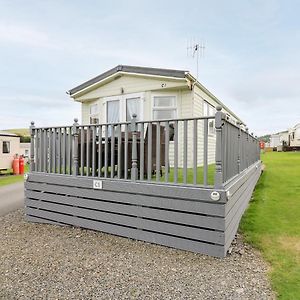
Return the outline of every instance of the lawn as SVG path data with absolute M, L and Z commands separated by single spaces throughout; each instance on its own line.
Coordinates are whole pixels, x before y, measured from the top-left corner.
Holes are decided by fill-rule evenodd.
M 266 168 L 257 185 L 251 204 L 243 218 L 241 224 L 240 229 L 243 233 L 247 242 L 252 244 L 261 250 L 264 257 L 271 265 L 270 275 L 273 288 L 277 293 L 279 299 L 300 299 L 300 153 L 289 152 L 285 153 L 270 152 L 261 156 Z
M 7 175 L 12 172 L 12 170 L 8 170 L 8 172 L 6 172 L 6 174 L 1 173 L 0 178 L 0 187 L 6 185 L 16 183 L 16 182 L 20 182 L 24 180 L 24 175 Z M 29 171 L 29 166 L 27 165 L 25 165 L 25 173 Z

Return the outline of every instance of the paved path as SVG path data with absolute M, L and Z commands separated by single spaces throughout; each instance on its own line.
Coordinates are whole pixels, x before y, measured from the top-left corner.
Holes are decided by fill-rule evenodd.
M 12 184 L 1 187 L 0 188 L 0 216 L 2 216 L 12 211 L 16 210 L 20 208 L 24 205 L 24 184 L 25 183 L 22 182 L 18 183 Z

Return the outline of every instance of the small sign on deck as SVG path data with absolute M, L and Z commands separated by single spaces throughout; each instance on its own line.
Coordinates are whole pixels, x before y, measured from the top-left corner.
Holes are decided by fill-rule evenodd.
M 103 188 L 103 184 L 102 180 L 93 180 L 93 189 L 102 189 Z

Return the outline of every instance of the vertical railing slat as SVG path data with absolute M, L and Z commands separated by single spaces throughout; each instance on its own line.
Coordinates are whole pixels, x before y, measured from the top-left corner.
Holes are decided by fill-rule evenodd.
M 81 176 L 84 176 L 84 151 L 85 135 L 85 131 L 84 126 L 81 126 L 80 129 L 80 135 L 81 139 L 80 148 L 81 153 L 80 158 L 80 172 Z
M 125 138 L 124 149 L 125 147 L 124 152 L 124 178 L 127 179 L 128 179 L 128 124 L 125 124 Z
M 115 162 L 114 157 L 115 159 L 115 129 L 114 125 L 111 125 L 111 142 L 110 140 L 111 146 L 111 158 L 110 162 L 111 160 L 110 172 L 111 178 L 114 178 Z
M 174 183 L 177 183 L 178 181 L 178 121 L 175 121 L 174 124 Z
M 118 140 L 116 141 L 118 141 L 117 150 L 117 160 L 118 158 L 117 165 L 117 176 L 119 180 L 121 177 L 121 150 L 122 142 L 121 131 L 121 127 L 120 123 L 117 127 Z
M 58 173 L 61 174 L 61 128 L 58 128 Z
M 196 185 L 197 183 L 197 151 L 198 135 L 197 136 L 198 129 L 197 131 L 198 124 L 197 119 L 194 119 L 193 122 L 193 184 Z
M 203 138 L 204 142 L 203 151 L 203 183 L 206 187 L 208 184 L 208 119 L 204 119 L 204 129 L 203 134 L 204 134 Z
M 144 166 L 145 162 L 144 153 L 144 123 L 141 123 L 140 126 L 140 144 L 139 142 L 140 148 L 140 161 L 139 166 L 140 176 L 140 180 L 144 180 Z
M 98 177 L 101 177 L 102 173 L 101 175 L 102 163 L 102 153 L 103 149 L 102 148 L 102 127 L 101 124 L 98 128 Z
M 186 184 L 187 182 L 187 170 L 188 150 L 188 121 L 186 120 L 184 120 L 184 125 L 183 142 L 183 183 Z
M 34 124 L 36 124 L 32 121 L 31 120 L 30 130 L 30 134 L 31 138 L 30 143 L 30 170 L 31 172 L 35 171 L 35 155 L 34 151 L 35 147 L 35 139 L 36 133 Z
M 157 122 L 156 125 L 156 181 L 159 181 L 160 179 L 160 147 L 161 149 L 160 140 L 160 122 Z
M 73 154 L 72 153 L 72 127 L 68 127 L 68 132 L 69 132 L 68 136 L 69 144 L 69 166 L 68 164 L 69 171 L 70 176 L 72 173 L 72 163 L 73 165 L 72 158 Z
M 147 168 L 147 180 L 150 181 L 152 177 L 152 122 L 150 122 L 149 121 L 147 130 L 148 132 L 148 146 Z
M 86 131 L 87 129 L 86 142 L 86 176 L 90 176 L 90 144 L 91 140 L 90 135 L 90 126 L 87 126 L 87 127 Z
M 57 158 L 56 160 L 57 156 L 57 132 L 56 128 L 53 128 L 53 173 L 57 173 L 57 168 L 56 170 L 57 164 Z
M 105 151 L 104 168 L 104 177 L 107 178 L 108 176 L 108 125 L 105 125 Z
M 92 127 L 92 177 L 95 177 L 96 175 L 96 127 L 94 124 Z
M 170 124 L 167 120 L 167 122 L 165 122 L 165 155 L 165 182 L 168 182 L 169 180 L 169 146 L 170 134 L 169 136 L 170 128 Z

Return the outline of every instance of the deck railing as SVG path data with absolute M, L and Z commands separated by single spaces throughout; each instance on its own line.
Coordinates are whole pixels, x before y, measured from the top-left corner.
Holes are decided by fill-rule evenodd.
M 30 162 L 31 172 L 39 172 L 114 179 L 121 180 L 156 182 L 168 184 L 174 184 L 221 187 L 232 178 L 260 159 L 258 140 L 238 125 L 231 123 L 219 107 L 215 116 L 151 121 L 138 121 L 135 114 L 130 122 L 88 125 L 79 125 L 77 118 L 72 126 L 35 128 L 33 121 L 30 126 L 31 138 L 31 157 Z

